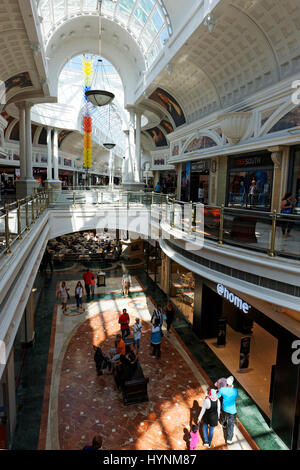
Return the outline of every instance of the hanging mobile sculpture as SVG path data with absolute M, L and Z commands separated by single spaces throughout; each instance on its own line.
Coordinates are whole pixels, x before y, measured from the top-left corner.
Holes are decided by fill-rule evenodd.
M 88 169 L 92 167 L 92 116 L 92 105 L 89 101 L 86 96 L 87 91 L 91 90 L 92 80 L 93 66 L 92 61 L 88 59 L 84 59 L 83 62 L 84 84 L 84 94 L 85 110 L 83 120 L 84 141 L 83 160 L 83 166 L 88 173 Z

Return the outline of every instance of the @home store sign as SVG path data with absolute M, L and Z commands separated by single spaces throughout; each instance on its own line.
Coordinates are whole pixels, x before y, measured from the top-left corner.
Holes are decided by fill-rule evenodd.
M 251 307 L 248 303 L 245 302 L 240 298 L 231 292 L 224 286 L 222 284 L 218 284 L 217 287 L 217 291 L 220 296 L 222 296 L 231 303 L 233 304 L 246 314 L 248 314 Z

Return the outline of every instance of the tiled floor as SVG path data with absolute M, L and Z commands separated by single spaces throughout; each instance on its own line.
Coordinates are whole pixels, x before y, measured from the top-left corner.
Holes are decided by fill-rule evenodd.
M 92 356 L 88 356 L 93 338 L 91 324 L 98 328 L 96 323 L 100 321 L 99 308 L 92 307 L 90 315 L 95 318 L 90 322 L 89 318 L 64 316 L 64 324 L 82 329 L 87 338 L 83 347 L 86 377 L 80 383 L 77 375 L 81 375 L 78 368 L 71 371 L 75 385 L 84 393 L 92 392 L 93 398 L 90 404 L 94 409 L 88 426 L 70 439 L 65 430 L 60 429 L 61 433 L 56 444 L 78 448 L 89 439 L 93 431 L 99 430 L 105 437 L 105 449 L 112 445 L 116 448 L 154 448 L 154 445 L 172 446 L 184 449 L 186 444 L 184 430 L 189 424 L 195 396 L 201 405 L 205 383 L 231 374 L 204 342 L 199 341 L 185 321 L 180 318 L 174 323 L 175 330 L 172 338 L 164 340 L 162 361 L 158 362 L 148 356 L 149 342 L 146 331 L 142 341 L 143 362 L 150 379 L 149 390 L 150 402 L 138 406 L 134 414 L 130 407 L 119 408 L 119 414 L 111 428 L 101 420 L 98 407 L 99 386 L 103 393 L 106 386 L 111 393 L 111 403 L 120 407 L 122 402 L 118 392 L 112 389 L 113 385 L 112 376 L 96 377 Z M 54 297 L 58 281 L 79 279 L 83 274 L 84 266 L 62 264 L 60 273 L 41 275 L 44 285 L 35 318 L 36 341 L 34 347 L 27 351 L 17 395 L 17 427 L 12 445 L 12 449 L 37 449 L 40 440 L 40 448 L 47 447 L 53 446 L 53 438 L 47 433 L 49 404 L 47 400 L 47 389 L 50 393 L 51 379 L 56 357 L 53 362 L 51 354 L 55 353 L 54 340 L 64 348 L 60 367 L 69 368 L 64 364 L 68 361 L 66 352 L 68 347 L 72 348 L 76 338 L 76 331 L 60 331 L 60 335 L 55 335 L 56 331 L 53 327 L 63 316 L 58 313 L 58 317 L 54 314 L 57 301 Z M 239 391 L 238 408 L 238 416 L 249 433 L 261 449 L 285 449 L 285 447 L 268 426 L 254 402 L 237 382 Z M 135 299 L 124 300 L 130 302 L 148 302 L 151 311 L 153 301 L 165 306 L 167 297 L 141 269 L 130 273 L 137 276 L 144 289 L 134 293 Z M 62 423 L 69 418 L 71 401 L 66 401 L 69 397 L 63 392 L 60 399 L 59 393 L 49 396 L 57 410 L 66 410 Z M 172 371 L 177 377 L 169 377 L 170 365 L 174 357 L 183 363 L 189 377 L 184 376 L 184 381 L 176 382 L 174 389 L 173 379 L 177 379 L 180 374 Z M 97 302 L 108 301 L 113 304 L 113 313 L 122 305 L 123 297 L 119 292 L 105 293 L 96 296 Z M 101 329 L 106 321 L 109 334 L 105 339 L 108 348 L 116 327 L 103 307 L 104 314 Z M 122 269 L 115 271 L 111 265 L 106 267 L 107 280 L 122 275 Z M 120 437 L 123 431 L 125 436 L 124 420 L 129 418 L 131 434 L 128 440 Z M 163 373 L 156 371 L 159 378 L 158 383 L 152 382 L 152 370 L 159 363 Z M 179 406 L 181 410 L 178 421 L 170 420 L 166 416 L 173 416 L 173 408 Z M 246 442 L 240 433 L 238 439 L 240 443 L 233 446 L 240 449 Z M 220 436 L 216 433 L 216 445 L 222 449 L 224 441 L 219 441 Z M 75 407 L 81 420 L 88 419 L 79 413 L 86 410 Z M 146 329 L 149 319 L 146 314 L 142 316 Z M 158 388 L 161 399 L 153 391 L 153 384 Z M 150 442 L 146 439 L 152 436 L 152 430 L 156 440 Z M 151 433 L 143 432 L 143 427 L 151 429 Z M 194 396 L 185 395 L 190 388 Z M 136 316 L 136 305 L 131 313 Z M 114 266 L 124 269 L 121 263 Z M 171 389 L 171 395 L 163 394 Z M 153 394 L 155 402 L 152 411 Z M 70 373 L 63 372 L 62 381 L 65 375 Z M 161 437 L 159 443 L 156 434 Z M 173 434 L 167 438 L 166 433 Z M 75 301 L 71 297 L 70 304 Z
M 150 318 L 154 307 L 150 299 L 144 296 L 134 298 L 104 299 L 86 304 L 86 310 L 84 314 L 71 317 L 62 313 L 60 305 L 57 310 L 52 360 L 51 381 L 46 380 L 50 388 L 48 407 L 45 403 L 43 411 L 49 414 L 42 427 L 39 448 L 54 449 L 80 449 L 92 440 L 95 433 L 100 433 L 104 439 L 103 449 L 143 449 L 148 450 L 187 449 L 190 426 L 197 419 L 207 386 L 206 381 L 173 334 L 172 339 L 164 338 L 162 348 L 162 358 L 158 361 L 150 356 Z M 121 394 L 116 389 L 112 375 L 97 376 L 93 359 L 92 344 L 101 344 L 106 352 L 113 346 L 114 336 L 119 330 L 118 317 L 120 310 L 126 306 L 133 325 L 136 315 L 143 320 L 143 334 L 141 344 L 140 360 L 145 376 L 149 378 L 148 393 L 150 402 L 124 407 Z M 249 445 L 238 429 L 231 449 L 250 449 Z M 215 432 L 214 443 L 216 449 L 226 449 L 222 429 L 219 425 Z M 204 449 L 201 439 L 199 449 Z M 48 396 L 46 389 L 46 401 Z
M 250 351 L 250 359 L 249 368 L 243 371 L 239 370 L 240 341 L 245 335 L 235 331 L 227 324 L 226 343 L 226 347 L 222 348 L 217 347 L 216 343 L 216 339 L 210 339 L 205 341 L 207 345 L 211 348 L 214 353 L 225 365 L 228 369 L 232 371 L 239 382 L 251 396 L 255 396 L 256 401 L 264 413 L 269 417 L 271 416 L 271 410 L 269 404 L 269 394 L 271 378 L 271 369 L 273 364 L 276 364 L 277 344 L 277 340 L 259 325 L 254 322 L 253 333 L 251 336 Z

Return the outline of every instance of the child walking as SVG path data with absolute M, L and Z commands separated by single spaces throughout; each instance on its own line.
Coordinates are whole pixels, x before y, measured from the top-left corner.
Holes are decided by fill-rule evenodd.
M 195 425 L 194 424 L 191 428 L 190 437 L 190 450 L 196 450 L 200 439 L 199 440 L 199 436 L 198 427 Z

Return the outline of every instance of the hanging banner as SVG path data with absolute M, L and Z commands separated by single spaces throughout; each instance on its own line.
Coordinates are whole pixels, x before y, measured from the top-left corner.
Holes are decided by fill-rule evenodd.
M 242 369 L 246 369 L 249 367 L 250 349 L 251 337 L 243 337 L 241 338 L 240 351 L 240 359 L 239 368 Z
M 217 332 L 217 346 L 225 346 L 226 344 L 226 328 L 227 320 L 224 318 L 220 318 L 218 319 Z

